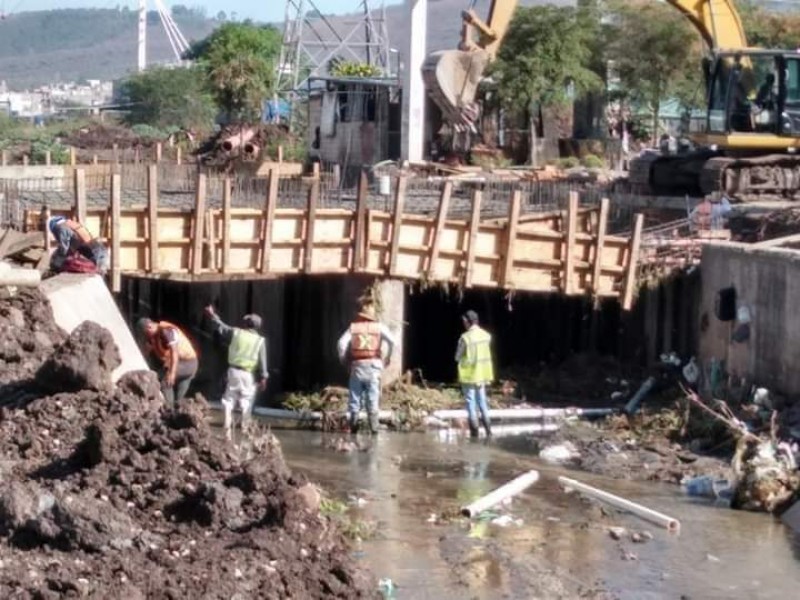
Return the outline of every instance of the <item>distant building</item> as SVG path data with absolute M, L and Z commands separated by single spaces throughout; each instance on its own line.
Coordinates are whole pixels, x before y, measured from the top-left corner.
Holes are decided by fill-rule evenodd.
M 308 138 L 311 158 L 327 163 L 341 164 L 344 172 L 358 170 L 384 160 L 396 160 L 400 158 L 401 148 L 401 94 L 399 81 L 393 78 L 385 79 L 320 77 L 309 80 L 310 91 L 308 107 Z

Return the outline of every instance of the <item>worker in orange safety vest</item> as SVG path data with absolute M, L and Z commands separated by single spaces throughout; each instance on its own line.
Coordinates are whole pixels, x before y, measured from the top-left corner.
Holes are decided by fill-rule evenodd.
M 148 318 L 143 318 L 138 321 L 138 328 L 145 338 L 145 351 L 156 358 L 160 363 L 160 374 L 161 388 L 168 405 L 174 408 L 185 396 L 198 368 L 198 358 L 197 353 L 188 337 L 179 327 L 166 321 L 156 322 Z

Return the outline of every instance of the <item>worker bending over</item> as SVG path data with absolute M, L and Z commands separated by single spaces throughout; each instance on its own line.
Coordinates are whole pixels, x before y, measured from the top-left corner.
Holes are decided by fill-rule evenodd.
M 232 417 L 234 408 L 237 404 L 242 414 L 242 430 L 247 428 L 257 392 L 265 390 L 268 378 L 267 363 L 267 341 L 260 333 L 262 326 L 262 318 L 256 314 L 243 315 L 241 328 L 232 327 L 224 323 L 215 312 L 214 307 L 210 305 L 204 310 L 212 322 L 216 331 L 228 345 L 228 366 L 225 392 L 222 398 L 224 410 L 224 425 L 227 437 L 231 439 Z
M 49 219 L 46 225 L 57 242 L 57 246 L 52 255 L 50 265 L 52 270 L 58 272 L 96 272 L 104 275 L 108 269 L 108 254 L 106 249 L 100 241 L 93 237 L 86 227 L 76 220 L 58 216 Z
M 481 415 L 481 420 L 485 429 L 487 436 L 491 436 L 491 425 L 487 400 L 486 385 L 491 383 L 494 379 L 491 346 L 491 335 L 479 326 L 479 318 L 475 311 L 469 310 L 462 317 L 462 322 L 466 332 L 459 338 L 455 359 L 458 366 L 458 378 L 462 388 L 467 410 L 471 437 L 476 438 L 479 434 L 476 405 Z
M 381 390 L 381 377 L 384 366 L 389 366 L 396 342 L 391 332 L 387 326 L 377 321 L 374 304 L 370 300 L 362 303 L 360 310 L 355 320 L 338 340 L 338 354 L 341 362 L 350 368 L 348 413 L 350 430 L 354 435 L 358 430 L 359 414 L 362 400 L 366 401 L 370 430 L 373 435 L 378 432 L 379 422 L 379 409 Z M 385 358 L 383 352 L 384 342 L 386 346 Z
M 160 378 L 162 392 L 169 406 L 175 408 L 183 400 L 198 369 L 198 361 L 197 354 L 188 337 L 178 326 L 165 321 L 156 322 L 148 318 L 143 318 L 138 321 L 138 328 L 145 337 L 146 345 L 145 349 L 146 353 L 158 359 L 161 363 Z

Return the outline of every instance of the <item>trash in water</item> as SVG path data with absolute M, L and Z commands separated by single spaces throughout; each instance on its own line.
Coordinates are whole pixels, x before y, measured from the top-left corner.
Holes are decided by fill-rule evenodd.
M 492 520 L 491 523 L 498 526 L 503 527 L 507 527 L 511 525 L 522 526 L 523 524 L 523 519 L 515 519 L 509 515 L 503 515 Z
M 385 599 L 391 598 L 395 598 L 395 591 L 396 587 L 391 579 L 387 578 L 379 579 L 378 587 L 380 592 Z
M 621 527 L 610 527 L 608 530 L 610 537 L 615 540 L 619 540 L 626 534 L 626 530 Z
M 731 483 L 728 479 L 718 479 L 707 476 L 700 476 L 689 479 L 684 479 L 681 484 L 686 494 L 690 496 L 703 497 L 730 502 L 733 494 L 733 487 Z
M 559 463 L 578 458 L 580 454 L 572 443 L 568 442 L 564 442 L 564 443 L 548 446 L 541 450 L 539 454 L 540 458 L 548 462 Z

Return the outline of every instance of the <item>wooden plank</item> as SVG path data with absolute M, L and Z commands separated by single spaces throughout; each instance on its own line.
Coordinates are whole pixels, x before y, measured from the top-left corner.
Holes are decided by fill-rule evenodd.
M 263 213 L 263 242 L 262 251 L 261 272 L 265 274 L 270 272 L 270 255 L 272 247 L 273 233 L 276 211 L 278 202 L 279 182 L 279 172 L 275 169 L 271 169 L 269 173 L 268 188 L 267 196 Z
M 52 162 L 52 155 L 50 150 L 46 150 L 45 153 L 45 165 L 47 166 L 51 166 Z
M 609 199 L 604 197 L 601 201 L 597 227 L 596 237 L 594 247 L 594 261 L 592 279 L 592 291 L 595 295 L 599 294 L 602 269 L 602 261 L 609 211 Z
M 506 233 L 506 247 L 501 286 L 507 288 L 513 287 L 514 252 L 521 209 L 522 194 L 520 190 L 515 190 L 512 196 L 512 200 L 510 204 L 507 230 Z
M 642 231 L 643 227 L 644 217 L 640 212 L 635 218 L 633 233 L 629 246 L 627 272 L 622 299 L 622 304 L 623 310 L 631 310 L 633 299 L 636 283 L 636 277 L 639 253 L 640 253 Z
M 210 270 L 215 271 L 217 270 L 217 264 L 216 229 L 214 216 L 214 212 L 211 208 L 206 210 L 205 226 L 208 242 L 209 256 L 209 260 L 208 262 Z
M 122 193 L 121 188 L 121 175 L 116 173 L 111 176 L 111 282 L 112 292 L 117 293 L 121 290 L 121 197 Z
M 223 180 L 222 235 L 222 246 L 221 269 L 222 273 L 228 273 L 231 268 L 230 261 L 231 239 L 231 208 L 232 198 L 231 181 L 228 176 Z
M 397 265 L 401 233 L 405 199 L 407 186 L 407 179 L 405 175 L 400 175 L 397 180 L 396 186 L 394 207 L 393 207 L 391 243 L 389 258 L 389 276 L 397 274 Z
M 368 248 L 367 238 L 368 233 L 366 217 L 368 197 L 368 179 L 366 171 L 363 169 L 360 175 L 357 193 L 355 224 L 355 228 L 353 240 L 353 268 L 355 272 L 361 272 L 366 268 Z
M 157 142 L 155 146 L 155 161 L 157 164 L 162 162 L 163 150 L 162 144 L 161 142 Z
M 46 205 L 41 209 L 39 222 L 45 225 L 42 228 L 44 239 L 44 244 L 45 254 L 49 256 L 52 246 L 51 235 L 49 229 L 49 221 L 52 216 L 50 208 Z
M 8 165 L 8 155 L 7 150 L 1 150 L 0 153 L 0 166 L 4 167 Z
M 73 212 L 76 219 L 81 223 L 85 223 L 87 216 L 87 205 L 86 192 L 85 171 L 82 169 L 75 169 L 73 178 L 74 200 Z
M 182 149 L 179 145 L 176 149 L 176 164 L 180 166 L 181 164 L 182 166 Z
M 75 148 L 70 146 L 69 151 L 69 163 L 71 167 L 75 167 L 77 164 L 77 153 Z
M 159 200 L 158 185 L 158 171 L 155 165 L 148 166 L 147 177 L 147 188 L 148 202 L 147 206 L 148 228 L 148 238 L 149 272 L 156 273 L 159 269 L 159 244 L 158 221 L 158 204 Z
M 311 273 L 313 264 L 314 232 L 315 228 L 316 212 L 319 198 L 320 182 L 318 179 L 314 179 L 311 184 L 308 194 L 308 199 L 306 215 L 306 233 L 303 269 L 305 273 Z
M 573 275 L 575 271 L 575 250 L 579 196 L 577 192 L 569 192 L 567 215 L 567 228 L 564 249 L 562 291 L 568 295 L 575 293 L 573 279 Z
M 446 181 L 441 194 L 431 241 L 430 253 L 427 268 L 429 278 L 435 277 L 437 263 L 440 252 L 442 237 L 448 214 L 453 185 L 452 181 Z
M 199 173 L 197 180 L 194 213 L 194 219 L 192 253 L 192 259 L 191 270 L 192 274 L 199 274 L 202 269 L 202 258 L 204 223 L 206 200 L 207 182 L 207 178 L 205 174 Z
M 475 190 L 473 194 L 472 203 L 472 210 L 469 224 L 468 245 L 467 249 L 466 268 L 464 276 L 464 287 L 469 288 L 472 284 L 473 271 L 477 247 L 477 237 L 480 220 L 480 212 L 482 200 L 482 190 Z

